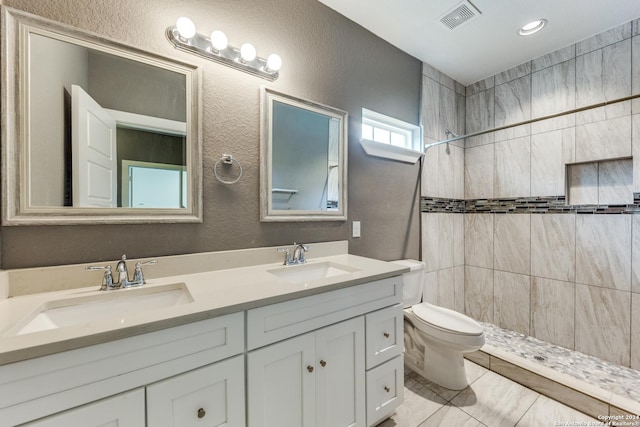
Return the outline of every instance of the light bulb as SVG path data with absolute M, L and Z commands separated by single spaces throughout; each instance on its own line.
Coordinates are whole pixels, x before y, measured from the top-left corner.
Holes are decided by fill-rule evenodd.
M 240 49 L 240 53 L 242 60 L 247 61 L 253 61 L 256 57 L 256 50 L 254 46 L 252 44 L 248 43 L 244 43 L 241 47 Z
M 216 30 L 211 33 L 211 42 L 212 46 L 215 51 L 221 51 L 227 48 L 228 44 L 228 39 L 224 32 Z
M 271 71 L 276 72 L 280 69 L 282 65 L 282 61 L 281 57 L 277 54 L 273 53 L 268 56 L 266 65 L 267 69 Z
M 176 22 L 176 27 L 181 37 L 188 39 L 192 38 L 196 34 L 196 30 L 195 25 L 189 18 L 185 17 L 179 17 Z

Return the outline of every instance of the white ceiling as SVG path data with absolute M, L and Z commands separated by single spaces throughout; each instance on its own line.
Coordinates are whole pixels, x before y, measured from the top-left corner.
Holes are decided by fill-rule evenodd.
M 470 84 L 551 52 L 640 17 L 640 0 L 471 0 L 472 4 L 480 11 L 480 15 L 450 31 L 439 20 L 444 13 L 460 4 L 462 0 L 318 0 L 409 54 L 429 64 L 465 85 Z M 542 31 L 534 35 L 526 37 L 518 35 L 517 30 L 523 25 L 538 18 L 547 18 L 548 24 Z

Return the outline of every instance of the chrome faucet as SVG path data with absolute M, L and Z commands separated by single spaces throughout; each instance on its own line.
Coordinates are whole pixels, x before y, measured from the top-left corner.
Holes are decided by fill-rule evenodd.
M 143 265 L 157 264 L 157 260 L 151 260 L 141 263 L 139 262 L 135 264 L 135 268 L 133 280 L 129 280 L 128 270 L 126 262 L 126 255 L 122 255 L 121 259 L 116 266 L 116 271 L 118 274 L 118 281 L 114 282 L 113 278 L 112 267 L 109 265 L 103 267 L 93 266 L 86 267 L 86 270 L 105 270 L 102 284 L 100 290 L 109 290 L 141 286 L 145 284 L 146 282 L 143 275 L 142 268 Z
M 285 252 L 284 265 L 291 265 L 302 264 L 306 263 L 305 252 L 309 251 L 309 245 L 298 244 L 294 242 L 293 249 L 293 255 L 289 248 L 277 248 L 278 252 Z

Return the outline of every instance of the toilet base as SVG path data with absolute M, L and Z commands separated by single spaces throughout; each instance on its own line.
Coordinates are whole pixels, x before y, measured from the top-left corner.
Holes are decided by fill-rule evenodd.
M 430 381 L 443 387 L 453 390 L 460 390 L 466 388 L 468 384 L 464 362 L 463 352 L 454 350 L 441 343 L 433 345 L 423 332 L 415 328 L 413 324 L 405 319 L 404 326 L 405 356 L 405 364 L 411 369 Z

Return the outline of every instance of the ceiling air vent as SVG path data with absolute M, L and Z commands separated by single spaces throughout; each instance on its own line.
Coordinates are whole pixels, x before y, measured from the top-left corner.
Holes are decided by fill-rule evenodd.
M 439 17 L 439 21 L 449 29 L 453 30 L 463 24 L 468 22 L 480 14 L 480 11 L 468 1 L 464 1 L 453 8 L 449 10 Z

